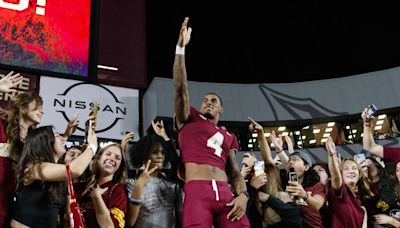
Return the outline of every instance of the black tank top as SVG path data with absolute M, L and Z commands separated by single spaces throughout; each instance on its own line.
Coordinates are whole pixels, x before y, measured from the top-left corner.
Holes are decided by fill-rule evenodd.
M 33 183 L 27 186 L 23 186 L 21 182 L 21 187 L 18 192 L 17 199 L 14 206 L 13 215 L 13 219 L 23 224 L 33 228 L 39 227 L 48 228 L 57 228 L 57 218 L 59 214 L 61 204 L 55 204 L 50 202 L 49 198 L 48 187 L 46 187 L 42 181 L 34 181 Z

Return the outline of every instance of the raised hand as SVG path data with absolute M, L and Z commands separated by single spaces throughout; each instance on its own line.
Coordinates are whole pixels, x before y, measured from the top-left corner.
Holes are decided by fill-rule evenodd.
M 162 119 L 161 121 L 157 121 L 157 122 L 152 121 L 152 127 L 155 132 L 158 136 L 160 136 L 166 141 L 170 140 L 169 139 L 168 135 L 167 135 Z
M 251 122 L 249 126 L 249 131 L 252 132 L 263 132 L 263 130 L 264 130 L 262 126 L 253 119 L 250 117 L 247 118 L 251 121 L 249 122 Z
M 150 181 L 151 175 L 153 172 L 157 170 L 158 166 L 154 166 L 153 168 L 149 170 L 151 162 L 151 160 L 149 159 L 146 164 L 142 165 L 139 170 L 142 170 L 142 172 L 139 177 L 137 181 L 137 184 L 141 185 L 143 187 Z
M 336 149 L 335 145 L 331 136 L 328 136 L 327 139 L 327 141 L 325 145 L 329 155 L 335 155 L 336 153 Z
M 68 138 L 70 136 L 76 131 L 77 127 L 79 124 L 79 119 L 78 121 L 79 114 L 77 113 L 75 113 L 69 122 L 65 131 L 64 136 L 64 137 Z
M 133 132 L 129 132 L 127 133 L 123 136 L 123 137 L 121 141 L 121 147 L 124 152 L 127 150 L 127 145 L 128 147 L 129 142 L 133 140 L 134 136 Z
M 368 119 L 367 116 L 367 114 L 368 108 L 365 108 L 362 113 L 361 116 L 363 120 L 364 123 L 371 123 L 374 118 L 374 116 L 370 116 L 372 117 Z
M 247 166 L 243 165 L 240 171 L 241 174 L 244 179 L 248 174 L 250 174 L 250 173 L 252 169 L 252 167 Z
M 180 33 L 177 45 L 181 47 L 184 47 L 189 43 L 191 35 L 192 29 L 187 27 L 189 19 L 189 17 L 186 17 L 183 22 L 180 30 Z
M 1 79 L 0 80 L 0 92 L 5 92 L 3 93 L 11 92 L 15 92 L 18 90 L 14 89 L 21 83 L 23 78 L 19 73 L 15 74 L 13 73 L 15 72 L 11 71 L 5 76 Z
M 286 143 L 288 148 L 289 154 L 293 153 L 294 152 L 294 148 L 293 143 L 290 137 L 291 136 L 286 135 L 285 138 Z
M 275 147 L 276 151 L 282 151 L 283 149 L 283 144 L 282 137 L 280 134 L 278 139 L 275 133 L 275 131 L 271 131 L 273 132 L 271 133 L 270 138 Z

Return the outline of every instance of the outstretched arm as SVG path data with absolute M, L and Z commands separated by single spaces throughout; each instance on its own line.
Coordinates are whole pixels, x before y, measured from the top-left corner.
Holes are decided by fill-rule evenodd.
M 289 155 L 293 153 L 294 153 L 294 148 L 293 143 L 290 137 L 291 136 L 286 135 L 285 138 L 286 143 L 288 148 Z
M 285 152 L 284 153 L 283 146 L 283 142 L 281 134 L 278 139 L 276 136 L 275 131 L 272 131 L 270 136 L 271 140 L 275 147 L 277 153 L 284 167 L 287 167 L 287 164 L 289 159 Z
M 50 181 L 62 181 L 66 180 L 67 176 L 66 172 L 66 168 L 64 164 L 60 164 L 49 162 L 40 163 L 28 165 L 28 168 L 32 168 L 27 178 L 27 181 L 37 180 Z M 87 146 L 85 150 L 75 159 L 69 164 L 73 177 L 77 177 L 81 175 L 89 165 L 93 157 L 97 151 L 97 137 L 94 132 L 93 128 L 89 128 L 88 141 L 89 145 L 93 145 L 93 147 Z
M 173 80 L 175 91 L 175 104 L 176 124 L 179 130 L 183 125 L 183 124 L 188 118 L 190 112 L 189 107 L 189 96 L 187 78 L 186 68 L 185 63 L 184 48 L 188 43 L 190 39 L 191 31 L 192 31 L 190 27 L 188 28 L 187 26 L 189 19 L 187 16 L 182 24 L 177 45 L 177 48 L 173 68 Z
M 270 148 L 266 139 L 264 135 L 264 130 L 262 126 L 250 117 L 248 117 L 251 123 L 250 122 L 249 128 L 250 132 L 256 132 L 258 136 L 258 140 L 261 154 L 266 165 L 271 165 L 275 166 L 275 163 L 272 157 L 272 154 Z
M 332 187 L 336 190 L 340 189 L 342 185 L 342 176 L 339 168 L 338 159 L 336 155 L 337 154 L 335 145 L 332 138 L 329 135 L 326 144 L 326 148 L 328 152 L 328 163 L 329 171 L 331 175 L 331 183 Z
M 236 149 L 231 149 L 228 156 L 227 161 L 227 165 L 226 169 L 228 170 L 227 173 L 231 182 L 233 188 L 237 195 L 231 202 L 226 205 L 234 208 L 228 213 L 228 217 L 231 221 L 240 220 L 246 212 L 247 203 L 248 199 L 246 185 L 243 177 L 240 172 L 238 165 L 235 159 L 235 155 L 237 151 Z
M 375 143 L 371 129 L 371 120 L 374 118 L 368 119 L 366 117 L 367 108 L 366 110 L 365 108 L 361 115 L 361 118 L 362 116 L 364 126 L 363 131 L 363 149 L 379 157 L 383 158 L 384 154 L 383 153 L 383 146 Z

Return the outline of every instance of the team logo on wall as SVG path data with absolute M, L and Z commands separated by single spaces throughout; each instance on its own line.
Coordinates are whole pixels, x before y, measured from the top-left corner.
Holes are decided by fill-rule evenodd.
M 101 128 L 99 127 L 96 128 L 96 133 L 98 133 L 106 131 L 113 127 L 120 120 L 125 118 L 127 113 L 127 108 L 125 104 L 116 97 L 114 93 L 102 85 L 89 83 L 87 82 L 80 83 L 74 84 L 72 86 L 68 87 L 65 91 L 54 98 L 53 104 L 56 109 L 56 111 L 61 113 L 67 122 L 69 122 L 71 117 L 74 115 L 74 110 L 78 109 L 87 110 L 87 114 L 97 101 L 99 105 L 98 114 L 104 117 L 100 121 L 107 120 L 107 123 L 103 124 L 100 124 Z M 98 87 L 93 89 L 97 91 L 102 91 L 102 94 L 109 98 L 104 100 L 104 96 L 101 102 L 98 98 L 100 97 L 93 97 L 91 96 L 87 97 L 83 96 L 78 99 L 71 99 L 71 96 L 67 96 L 70 94 L 79 94 L 85 91 L 89 91 L 88 88 L 91 87 Z M 78 130 L 84 131 L 84 129 L 78 126 Z
M 285 112 L 294 119 L 298 119 L 323 118 L 327 117 L 348 115 L 348 112 L 337 112 L 319 103 L 312 98 L 308 97 L 301 98 L 289 95 L 285 93 L 280 92 L 264 84 L 260 84 L 258 87 L 268 103 L 273 114 L 275 120 L 280 120 L 278 113 Z M 277 109 L 283 110 L 278 112 Z

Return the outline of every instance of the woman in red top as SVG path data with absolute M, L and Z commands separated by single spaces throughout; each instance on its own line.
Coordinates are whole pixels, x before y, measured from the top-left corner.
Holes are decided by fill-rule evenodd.
M 339 160 L 336 154 L 336 150 L 335 145 L 331 137 L 328 137 L 326 144 L 326 148 L 328 152 L 328 163 L 331 176 L 331 186 L 328 195 L 331 214 L 331 227 L 334 228 L 344 227 L 365 228 L 368 226 L 366 209 L 363 202 L 372 198 L 373 194 L 369 187 L 368 181 L 364 175 L 362 175 L 362 168 L 352 159 L 345 159 L 339 167 Z
M 124 182 L 126 181 L 126 163 L 121 148 L 119 144 L 110 144 L 100 150 L 98 154 L 93 159 L 91 167 L 92 175 L 86 185 L 85 189 L 80 196 L 79 202 L 84 211 L 85 220 L 87 227 L 100 227 L 100 224 L 105 227 L 125 227 L 125 216 L 127 208 L 127 195 L 126 195 Z

